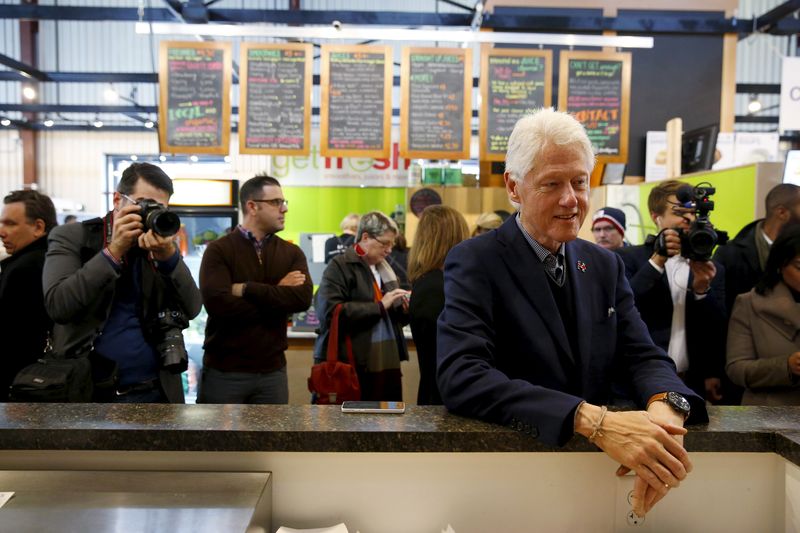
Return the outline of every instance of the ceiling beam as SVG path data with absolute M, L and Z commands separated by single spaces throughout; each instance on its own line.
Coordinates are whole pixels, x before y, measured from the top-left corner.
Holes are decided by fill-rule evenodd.
M 484 13 L 482 26 L 495 29 L 573 32 L 599 32 L 606 31 L 660 34 L 711 34 L 734 33 L 746 35 L 759 31 L 777 35 L 800 33 L 800 20 L 785 18 L 799 8 L 800 0 L 791 0 L 755 19 L 725 18 L 724 13 L 636 11 L 627 14 L 622 9 L 616 17 L 591 16 L 584 11 L 579 13 L 549 9 L 545 14 L 535 9 L 516 8 L 514 14 L 497 7 L 494 13 Z M 210 23 L 263 23 L 301 25 L 330 25 L 335 19 L 345 25 L 381 25 L 398 26 L 469 27 L 473 17 L 471 13 L 398 12 L 386 11 L 281 10 L 259 9 L 219 9 L 207 8 Z M 18 5 L 0 5 L 0 19 L 76 20 L 91 21 L 141 21 L 137 8 L 107 7 L 47 6 L 22 4 Z M 178 4 L 180 11 L 176 9 L 175 0 L 171 0 L 166 8 L 145 8 L 143 20 L 149 22 L 183 22 L 184 4 Z
M 777 23 L 781 21 L 800 9 L 800 0 L 790 0 L 779 5 L 755 19 L 754 26 L 757 32 L 770 33 Z
M 0 64 L 4 65 L 20 73 L 23 79 L 35 79 L 39 81 L 49 81 L 46 74 L 35 67 L 12 58 L 3 54 L 0 54 Z

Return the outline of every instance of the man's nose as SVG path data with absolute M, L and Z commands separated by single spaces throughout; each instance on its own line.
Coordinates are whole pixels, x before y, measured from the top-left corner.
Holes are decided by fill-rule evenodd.
M 577 197 L 573 188 L 571 185 L 567 185 L 565 190 L 560 199 L 560 204 L 565 207 L 573 207 L 577 205 Z

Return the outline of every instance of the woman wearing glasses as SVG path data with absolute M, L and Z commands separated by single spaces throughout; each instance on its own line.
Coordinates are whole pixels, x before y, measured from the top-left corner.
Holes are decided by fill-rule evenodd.
M 320 333 L 315 346 L 315 362 L 320 362 L 326 358 L 329 333 L 335 308 L 341 304 L 339 320 L 340 359 L 346 362 L 346 338 L 350 337 L 363 400 L 400 401 L 402 397 L 400 362 L 409 359 L 401 327 L 408 322 L 408 291 L 400 289 L 395 273 L 386 260 L 397 238 L 398 230 L 395 222 L 381 212 L 373 211 L 362 216 L 357 231 L 356 244 L 344 253 L 333 258 L 324 271 L 317 298 L 317 311 L 320 318 Z

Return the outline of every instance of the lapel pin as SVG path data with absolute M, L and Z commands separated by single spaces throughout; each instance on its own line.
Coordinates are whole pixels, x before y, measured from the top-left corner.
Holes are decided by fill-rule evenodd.
M 577 268 L 582 272 L 586 272 L 587 268 L 586 264 L 585 263 L 581 261 L 577 261 Z
M 615 311 L 614 307 L 609 307 L 608 310 L 608 317 L 611 317 L 615 312 Z

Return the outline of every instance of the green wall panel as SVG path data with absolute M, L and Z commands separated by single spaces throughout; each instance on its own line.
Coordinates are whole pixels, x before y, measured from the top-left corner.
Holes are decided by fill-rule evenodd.
M 279 235 L 284 239 L 299 244 L 299 234 L 311 232 L 316 233 L 327 232 L 340 234 L 339 225 L 344 216 L 352 212 L 360 214 L 375 210 L 381 211 L 388 215 L 392 213 L 397 205 L 405 206 L 406 188 L 319 187 L 283 187 L 284 194 L 289 203 L 289 209 L 286 216 L 286 229 Z
M 708 182 L 716 188 L 716 193 L 710 198 L 715 204 L 714 210 L 709 213 L 709 218 L 717 229 L 727 231 L 731 239 L 744 227 L 755 219 L 755 207 L 756 169 L 755 165 L 751 165 L 694 175 L 679 180 L 694 185 L 704 182 Z M 640 208 L 647 233 L 656 233 L 656 228 L 649 215 L 647 200 L 650 192 L 659 182 L 643 184 L 639 187 L 640 199 Z

